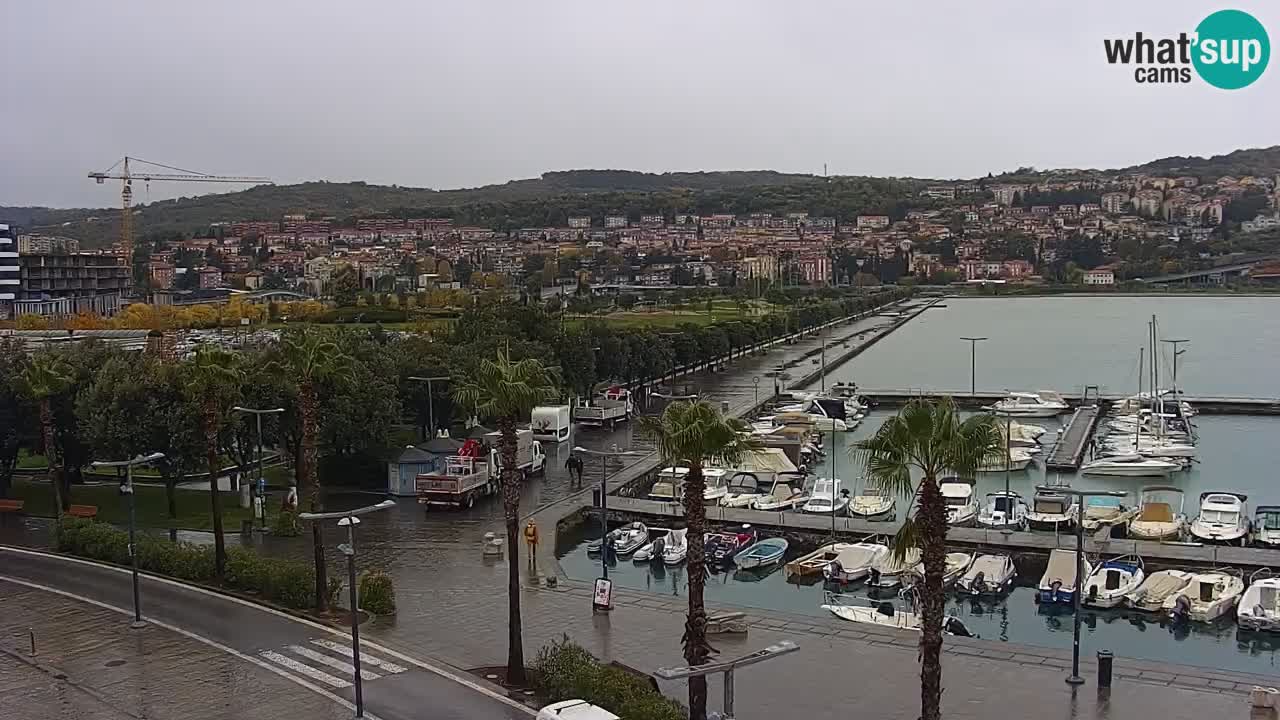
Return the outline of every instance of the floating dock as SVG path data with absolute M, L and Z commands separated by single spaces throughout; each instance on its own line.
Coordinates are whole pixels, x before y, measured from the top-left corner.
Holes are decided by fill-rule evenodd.
M 948 396 L 960 407 L 969 409 L 987 407 L 1007 396 L 1006 392 L 984 391 L 971 393 L 967 390 L 951 390 L 914 388 L 900 389 L 870 389 L 858 387 L 858 393 L 876 403 L 888 406 L 902 405 L 914 399 L 938 399 Z M 1205 396 L 1195 397 L 1184 395 L 1182 399 L 1192 404 L 1199 414 L 1280 415 L 1280 398 L 1256 398 Z M 1086 401 L 1091 402 L 1099 401 L 1105 406 L 1124 399 L 1129 395 L 1104 393 L 1099 396 L 1089 390 L 1088 394 L 1080 392 L 1061 392 L 1062 398 L 1073 405 L 1079 405 Z
M 1046 458 L 1045 465 L 1047 469 L 1059 471 L 1075 471 L 1079 469 L 1084 456 L 1084 452 L 1093 436 L 1101 416 L 1101 409 L 1097 404 L 1077 407 L 1065 428 L 1059 432 L 1057 439 Z

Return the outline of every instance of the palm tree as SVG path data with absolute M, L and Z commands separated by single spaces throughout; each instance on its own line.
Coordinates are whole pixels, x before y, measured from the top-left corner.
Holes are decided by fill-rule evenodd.
M 478 417 L 495 419 L 501 435 L 499 450 L 501 465 L 501 482 L 509 559 L 509 648 L 507 668 L 508 683 L 518 684 L 525 682 L 520 594 L 520 572 L 515 553 L 518 546 L 519 507 L 521 472 L 517 467 L 517 445 L 516 424 L 518 420 L 529 417 L 533 408 L 558 396 L 558 372 L 532 358 L 512 363 L 506 350 L 499 348 L 496 360 L 482 359 L 473 375 L 455 387 L 452 394 L 455 401 Z
M 653 434 L 664 464 L 688 467 L 683 493 L 684 510 L 687 533 L 688 614 L 682 640 L 685 660 L 692 666 L 706 664 L 714 650 L 707 640 L 707 615 L 704 605 L 705 567 L 704 544 L 705 520 L 703 466 L 710 461 L 726 467 L 736 465 L 749 453 L 753 453 L 761 447 L 760 442 L 750 439 L 748 426 L 738 418 L 726 417 L 706 400 L 672 402 L 659 418 L 647 417 L 640 419 L 640 426 Z M 705 677 L 690 677 L 689 682 L 689 707 L 691 720 L 704 720 L 706 716 L 707 688 Z
M 1004 451 L 999 429 L 992 416 L 981 414 L 962 420 L 952 400 L 946 397 L 939 401 L 913 400 L 896 415 L 885 421 L 873 437 L 856 443 L 850 450 L 851 456 L 866 465 L 868 481 L 904 497 L 911 497 L 918 508 L 914 516 L 907 519 L 893 540 L 893 553 L 901 560 L 911 548 L 921 548 L 925 580 L 920 592 L 922 611 L 920 650 L 921 674 L 921 720 L 940 719 L 942 626 L 945 598 L 943 588 L 946 547 L 946 505 L 939 486 L 940 479 L 952 473 L 971 478 L 984 460 Z M 917 484 L 912 473 L 920 476 Z
M 352 360 L 328 335 L 313 329 L 304 329 L 283 335 L 280 343 L 281 359 L 270 364 L 276 369 L 283 370 L 296 385 L 298 412 L 301 429 L 300 451 L 296 459 L 296 476 L 304 487 L 310 512 L 323 512 L 323 500 L 320 493 L 317 470 L 318 400 L 316 383 L 328 379 L 339 379 L 348 376 Z M 327 575 L 321 522 L 312 522 L 312 535 L 315 570 L 315 603 L 317 610 L 322 612 L 327 609 Z
M 49 476 L 53 490 L 55 505 L 58 512 L 57 523 L 61 521 L 61 513 L 67 510 L 70 504 L 69 493 L 64 496 L 63 475 L 64 471 L 59 460 L 54 435 L 53 399 L 67 391 L 72 382 L 72 368 L 60 356 L 50 353 L 42 353 L 34 356 L 22 373 L 23 383 L 28 394 L 38 403 L 43 445 L 49 468 Z
M 192 401 L 200 405 L 208 471 L 210 480 L 210 493 L 215 545 L 215 577 L 222 580 L 226 560 L 223 522 L 218 479 L 220 468 L 218 451 L 220 435 L 225 425 L 228 409 L 238 394 L 243 377 L 239 355 L 214 346 L 202 346 L 188 363 L 184 373 L 185 389 Z

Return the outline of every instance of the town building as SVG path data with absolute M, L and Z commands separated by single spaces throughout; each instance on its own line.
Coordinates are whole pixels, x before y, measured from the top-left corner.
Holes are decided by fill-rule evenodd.
M 605 229 L 618 229 L 627 227 L 628 223 L 626 216 L 607 216 L 605 219 Z
M 26 255 L 62 253 L 75 253 L 80 251 L 80 244 L 78 240 L 71 238 L 38 234 L 20 234 L 17 241 L 17 252 Z
M 104 315 L 114 314 L 120 307 L 122 297 L 130 283 L 130 271 L 116 256 L 91 253 L 74 253 L 39 255 L 23 255 L 18 253 L 20 271 L 17 297 L 14 301 L 14 314 L 73 315 L 83 311 Z
M 198 287 L 202 289 L 213 289 L 222 286 L 222 274 L 220 269 L 216 267 L 203 267 L 198 270 Z
M 856 228 L 860 230 L 874 230 L 887 228 L 890 223 L 890 218 L 886 215 L 860 215 L 856 217 Z
M 591 218 L 588 216 L 576 216 L 568 218 L 568 225 L 570 228 L 583 229 L 591 227 Z
M 1085 272 L 1083 276 L 1083 283 L 1086 285 L 1094 285 L 1109 286 L 1115 284 L 1114 270 L 1108 266 L 1102 266 Z
M 153 289 L 168 289 L 173 287 L 175 276 L 175 266 L 171 263 L 162 261 L 152 260 L 148 266 L 150 284 Z
M 747 279 L 759 278 L 769 282 L 778 278 L 778 263 L 777 256 L 772 254 L 764 254 L 745 258 L 739 261 L 741 275 Z
M 19 254 L 11 227 L 7 224 L 0 224 L 0 318 L 7 319 L 13 315 L 13 304 L 18 296 L 21 271 L 19 261 Z

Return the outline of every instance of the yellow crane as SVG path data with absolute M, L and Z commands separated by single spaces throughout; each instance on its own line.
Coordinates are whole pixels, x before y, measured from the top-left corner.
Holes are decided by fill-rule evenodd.
M 136 179 L 148 184 L 152 181 L 206 182 L 225 183 L 270 184 L 272 180 L 264 177 L 211 175 L 144 160 L 134 157 L 126 156 L 105 171 L 88 173 L 88 177 L 101 184 L 110 179 L 122 179 L 122 194 L 121 241 L 124 264 L 130 268 L 130 287 L 133 275 L 133 241 L 132 182 Z M 157 168 L 163 172 L 153 171 Z

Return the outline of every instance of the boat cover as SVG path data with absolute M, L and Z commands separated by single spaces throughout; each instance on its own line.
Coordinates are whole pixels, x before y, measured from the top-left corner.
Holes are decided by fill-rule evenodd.
M 1056 581 L 1061 582 L 1063 588 L 1071 588 L 1075 586 L 1076 566 L 1076 559 L 1074 551 L 1060 550 L 1053 550 L 1050 555 L 1048 565 L 1042 579 L 1041 584 L 1047 586 Z
M 1173 523 L 1174 519 L 1171 507 L 1168 503 L 1153 502 L 1144 504 L 1142 508 L 1139 520 L 1143 522 L 1162 523 Z
M 1147 578 L 1141 587 L 1145 589 L 1145 602 L 1161 602 L 1170 595 L 1186 586 L 1188 578 L 1175 576 L 1165 573 L 1155 573 Z

